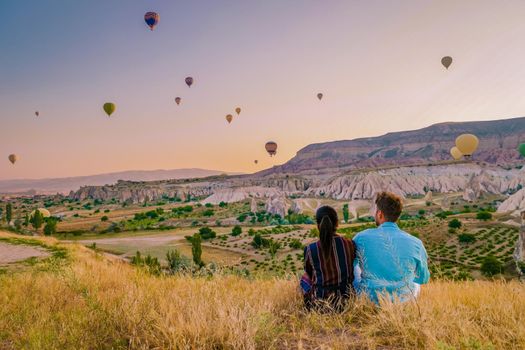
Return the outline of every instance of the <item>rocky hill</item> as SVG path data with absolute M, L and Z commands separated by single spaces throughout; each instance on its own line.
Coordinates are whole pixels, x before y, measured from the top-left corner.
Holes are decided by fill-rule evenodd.
M 519 144 L 525 141 L 525 117 L 511 119 L 490 121 L 452 123 L 452 122 L 437 124 L 418 130 L 388 133 L 382 136 L 314 144 L 308 146 L 300 150 L 295 157 L 283 165 L 261 172 L 262 176 L 273 173 L 309 173 L 326 171 L 331 172 L 336 168 L 354 169 L 392 165 L 408 165 L 432 163 L 451 159 L 449 151 L 454 145 L 456 137 L 464 133 L 474 133 L 480 140 L 480 146 L 474 157 L 475 160 L 503 166 L 511 166 L 520 162 L 519 155 L 516 150 Z
M 128 171 L 86 176 L 62 178 L 38 179 L 0 180 L 0 193 L 8 193 L 12 194 L 17 193 L 24 194 L 29 191 L 33 194 L 37 193 L 42 194 L 67 193 L 73 190 L 77 190 L 82 186 L 99 186 L 107 184 L 115 184 L 118 180 L 137 181 L 153 181 L 173 179 L 200 178 L 222 174 L 222 171 L 193 168 L 187 169 Z

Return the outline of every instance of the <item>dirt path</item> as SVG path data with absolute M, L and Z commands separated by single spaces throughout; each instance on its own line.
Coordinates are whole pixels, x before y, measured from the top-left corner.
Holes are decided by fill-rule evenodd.
M 49 253 L 42 249 L 28 246 L 20 245 L 15 245 L 4 243 L 0 243 L 0 265 L 7 264 L 27 259 L 33 257 L 45 257 L 49 256 Z

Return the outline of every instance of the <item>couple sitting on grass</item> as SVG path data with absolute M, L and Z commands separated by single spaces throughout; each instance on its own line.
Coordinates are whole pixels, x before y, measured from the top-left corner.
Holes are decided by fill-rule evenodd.
M 377 305 L 382 298 L 402 302 L 417 298 L 421 284 L 427 283 L 430 275 L 427 264 L 427 253 L 421 241 L 400 229 L 396 223 L 402 211 L 402 203 L 400 198 L 392 193 L 384 192 L 378 194 L 375 200 L 375 220 L 377 228 L 365 230 L 357 234 L 353 240 L 337 235 L 338 217 L 336 211 L 327 205 L 317 209 L 316 219 L 321 239 L 306 246 L 304 253 L 304 264 L 305 272 L 300 282 L 301 289 L 303 293 L 306 307 L 310 308 L 322 301 L 338 307 L 343 306 L 349 297 L 356 294 L 368 296 Z

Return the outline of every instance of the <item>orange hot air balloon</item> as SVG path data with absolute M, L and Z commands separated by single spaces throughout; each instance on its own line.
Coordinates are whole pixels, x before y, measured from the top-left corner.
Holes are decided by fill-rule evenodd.
M 180 97 L 176 97 L 175 100 L 176 104 L 179 105 L 180 105 L 181 101 L 181 98 Z
M 229 122 L 227 123 L 231 123 L 233 119 L 233 116 L 230 114 L 229 113 L 226 117 L 226 120 Z
M 238 116 L 239 114 L 240 116 L 241 110 L 240 106 L 239 108 L 238 106 L 235 110 Z
M 254 160 L 254 163 L 257 164 L 258 164 L 258 160 Z
M 8 156 L 9 161 L 14 165 L 17 161 L 18 160 L 18 156 L 16 154 L 12 154 Z
M 269 155 L 272 156 L 276 155 L 278 146 L 276 142 L 271 141 L 266 143 L 265 148 Z

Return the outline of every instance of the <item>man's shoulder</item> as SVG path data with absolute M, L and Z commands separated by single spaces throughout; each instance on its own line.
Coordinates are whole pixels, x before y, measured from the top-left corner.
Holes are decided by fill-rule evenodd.
M 354 241 L 362 239 L 374 234 L 376 231 L 377 233 L 378 228 L 370 228 L 360 232 L 356 235 L 355 235 L 353 239 Z
M 399 232 L 407 239 L 419 245 L 423 245 L 422 241 L 418 238 L 407 232 L 401 229 L 399 229 Z

